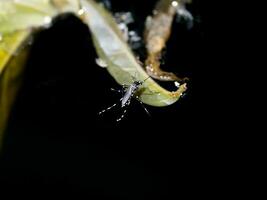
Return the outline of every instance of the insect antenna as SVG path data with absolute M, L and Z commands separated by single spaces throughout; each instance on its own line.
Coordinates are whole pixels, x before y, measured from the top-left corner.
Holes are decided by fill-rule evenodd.
M 142 82 L 144 82 L 150 78 L 150 76 L 149 76 Z

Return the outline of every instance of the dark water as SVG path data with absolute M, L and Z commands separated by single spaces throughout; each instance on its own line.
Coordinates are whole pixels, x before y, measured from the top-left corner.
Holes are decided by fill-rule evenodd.
M 148 117 L 141 106 L 134 101 L 131 106 L 125 119 L 121 123 L 117 123 L 113 120 L 122 112 L 116 109 L 100 117 L 96 113 L 119 100 L 119 96 L 110 91 L 111 87 L 120 88 L 106 71 L 95 64 L 96 53 L 92 45 L 91 38 L 88 28 L 77 19 L 70 15 L 63 16 L 55 20 L 54 25 L 38 34 L 31 50 L 31 54 L 26 68 L 24 81 L 13 110 L 6 136 L 0 173 L 2 188 L 1 194 L 24 197 L 61 197 L 104 199 L 166 199 L 171 196 L 178 198 L 185 195 L 189 197 L 198 196 L 205 190 L 203 185 L 205 158 L 205 140 L 198 130 L 196 105 L 194 97 L 196 89 L 194 79 L 199 70 L 203 65 L 203 57 L 205 53 L 204 40 L 204 7 L 199 0 L 189 7 L 196 17 L 195 27 L 191 30 L 187 30 L 183 24 L 174 24 L 172 37 L 168 43 L 164 68 L 173 71 L 181 76 L 190 77 L 188 93 L 176 104 L 162 108 L 147 107 L 152 117 Z M 133 11 L 136 22 L 131 26 L 141 33 L 142 25 L 146 15 L 150 14 L 155 1 L 116 1 L 112 6 L 113 11 Z

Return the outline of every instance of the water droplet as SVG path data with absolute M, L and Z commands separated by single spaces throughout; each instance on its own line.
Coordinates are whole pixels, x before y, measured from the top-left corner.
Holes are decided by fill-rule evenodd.
M 114 16 L 117 23 L 122 23 L 129 24 L 134 22 L 134 20 L 131 12 L 116 12 Z
M 178 6 L 178 2 L 176 1 L 172 1 L 172 3 L 171 3 L 173 7 L 177 7 Z
M 78 13 L 79 16 L 83 15 L 85 12 L 85 10 L 83 8 L 79 10 Z
M 119 23 L 118 26 L 121 31 L 123 35 L 123 38 L 126 40 L 124 41 L 128 41 L 129 38 L 128 33 L 128 28 L 126 24 L 124 23 Z
M 32 45 L 34 40 L 33 36 L 30 36 L 28 39 L 27 43 L 28 45 Z
M 131 46 L 132 49 L 137 49 L 141 47 L 142 45 L 141 41 L 141 37 L 134 31 L 129 31 L 129 35 L 128 38 L 129 36 L 129 41 L 128 41 L 130 46 Z
M 48 24 L 51 23 L 52 20 L 51 17 L 47 16 L 44 18 L 44 23 Z
M 180 83 L 176 81 L 174 83 L 177 88 L 181 87 L 180 86 Z
M 140 38 L 137 33 L 134 31 L 130 31 L 129 34 L 131 43 L 132 42 L 138 42 L 141 40 L 141 36 Z
M 110 10 L 112 6 L 110 1 L 108 0 L 102 0 L 101 3 L 106 9 Z
M 194 18 L 192 14 L 186 9 L 184 5 L 177 7 L 177 12 L 176 10 L 177 15 L 176 20 L 178 22 L 184 21 L 186 24 L 188 29 L 191 29 L 193 27 L 194 23 Z
M 43 24 L 45 28 L 49 28 L 51 24 L 52 20 L 53 19 L 49 16 L 45 16 L 47 17 L 44 17 L 44 22 L 43 20 L 44 24 Z
M 153 15 L 157 15 L 158 13 L 158 11 L 156 10 L 154 10 L 152 11 Z
M 108 67 L 107 63 L 102 59 L 100 58 L 96 58 L 96 60 L 95 60 L 97 65 L 104 68 Z
M 186 95 L 186 93 L 181 93 L 180 98 L 184 98 Z

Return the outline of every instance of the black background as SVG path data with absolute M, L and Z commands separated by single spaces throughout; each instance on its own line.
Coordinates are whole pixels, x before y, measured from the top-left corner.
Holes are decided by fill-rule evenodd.
M 100 117 L 96 113 L 119 100 L 119 96 L 110 91 L 110 87 L 121 88 L 106 71 L 95 64 L 96 53 L 93 46 L 88 28 L 72 15 L 65 15 L 55 19 L 52 27 L 45 30 L 36 35 L 25 72 L 25 78 L 13 110 L 7 131 L 1 161 L 0 179 L 3 195 L 26 197 L 71 197 L 75 198 L 80 197 L 99 199 L 167 199 L 172 196 L 189 198 L 210 195 L 211 186 L 215 190 L 216 186 L 212 184 L 213 162 L 217 154 L 210 154 L 212 137 L 202 127 L 209 123 L 202 116 L 202 102 L 204 101 L 201 87 L 202 81 L 202 70 L 207 70 L 207 53 L 209 49 L 207 26 L 207 9 L 203 1 L 195 1 L 189 8 L 195 17 L 195 25 L 193 29 L 187 30 L 185 25 L 174 23 L 172 35 L 167 45 L 163 68 L 176 73 L 182 77 L 186 76 L 190 78 L 188 91 L 184 97 L 176 103 L 168 107 L 158 108 L 147 106 L 152 116 L 148 117 L 139 103 L 133 102 L 125 119 L 119 123 L 114 121 L 121 113 L 119 109 L 115 109 Z M 141 34 L 145 17 L 150 14 L 155 2 L 156 1 L 112 1 L 112 11 L 132 11 L 136 20 L 132 27 Z M 174 88 L 165 83 L 165 87 Z M 142 48 L 138 53 L 142 54 Z

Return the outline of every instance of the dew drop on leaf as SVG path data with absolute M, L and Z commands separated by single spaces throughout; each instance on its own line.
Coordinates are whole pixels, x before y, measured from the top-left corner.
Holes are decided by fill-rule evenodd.
M 181 87 L 180 86 L 180 83 L 176 81 L 174 83 L 177 88 Z
M 101 67 L 106 68 L 108 66 L 106 62 L 102 59 L 100 58 L 96 58 L 96 60 L 95 60 L 97 65 Z

